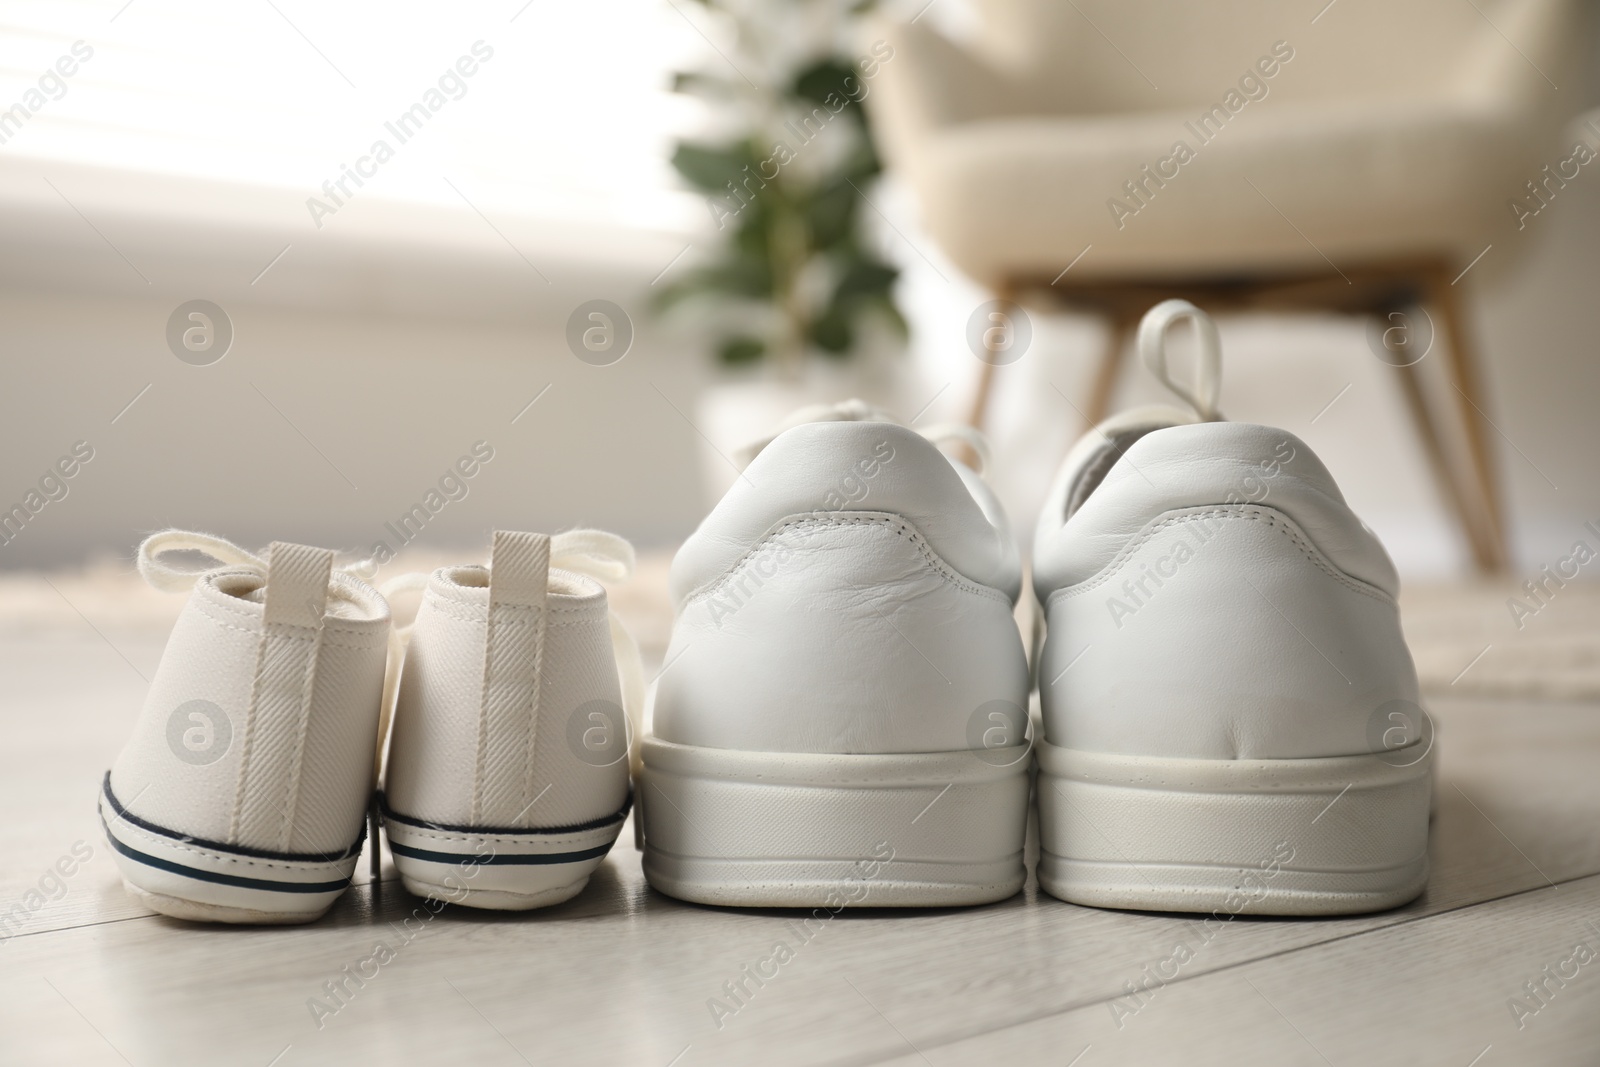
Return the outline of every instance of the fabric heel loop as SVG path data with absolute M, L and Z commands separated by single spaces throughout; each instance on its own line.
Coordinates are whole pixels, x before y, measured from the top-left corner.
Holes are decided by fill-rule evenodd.
M 534 777 L 551 554 L 551 537 L 542 534 L 495 531 L 491 550 L 488 612 L 479 721 L 477 763 L 473 795 L 473 822 L 521 826 L 537 796 Z
M 281 851 L 291 849 L 313 690 L 334 558 L 332 551 L 275 541 L 268 551 L 262 632 L 258 640 L 256 665 L 235 802 L 232 835 L 234 843 L 272 841 Z

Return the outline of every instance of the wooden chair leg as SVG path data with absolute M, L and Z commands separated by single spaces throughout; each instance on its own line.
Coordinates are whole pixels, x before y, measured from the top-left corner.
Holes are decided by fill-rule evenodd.
M 1466 436 L 1470 472 L 1481 508 L 1486 549 L 1479 561 L 1485 571 L 1502 571 L 1507 565 L 1506 540 L 1494 462 L 1483 426 L 1488 420 L 1475 351 L 1471 347 L 1470 335 L 1459 293 L 1451 283 L 1447 268 L 1435 272 L 1429 280 L 1429 302 L 1436 310 L 1445 343 L 1443 357 Z
M 1418 378 L 1420 363 L 1391 369 L 1399 382 L 1416 430 L 1435 480 L 1440 486 L 1466 540 L 1475 563 L 1480 570 L 1493 570 L 1493 553 L 1485 536 L 1483 527 L 1455 472 Z
M 1084 417 L 1087 423 L 1085 430 L 1091 429 L 1106 418 L 1114 392 L 1119 380 L 1135 324 L 1134 320 L 1118 315 L 1109 320 L 1109 334 L 1091 388 Z

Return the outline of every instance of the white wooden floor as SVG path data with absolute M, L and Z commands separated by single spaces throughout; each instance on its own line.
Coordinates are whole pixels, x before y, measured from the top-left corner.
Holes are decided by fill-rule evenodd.
M 561 907 L 514 917 L 452 910 L 399 927 L 420 903 L 385 878 L 353 887 L 323 922 L 289 930 L 192 926 L 145 913 L 123 893 L 93 815 L 97 782 L 124 739 L 161 645 L 155 636 L 100 638 L 86 626 L 81 639 L 64 635 L 0 641 L 0 911 L 43 884 L 49 899 L 0 948 L 0 1064 L 223 1064 L 400 1063 L 700 1065 L 813 1063 L 978 1064 L 1438 1064 L 1456 1067 L 1600 1063 L 1600 705 L 1434 702 L 1441 770 L 1429 892 L 1412 906 L 1376 916 L 1315 922 L 1242 918 L 1230 923 L 1143 1004 L 1126 999 L 1126 985 L 1170 953 L 1193 919 L 1077 908 L 1028 889 L 1002 905 L 944 912 L 846 911 L 802 944 L 787 912 L 718 910 L 676 903 L 646 887 L 628 830 L 585 894 Z M 795 956 L 718 1027 L 707 1004 L 781 940 Z M 324 988 L 382 944 L 394 957 L 339 1003 Z M 93 854 L 58 883 L 48 872 L 76 850 Z M 307 1003 L 317 996 L 340 1009 L 318 1020 Z M 1524 982 L 1543 980 L 1542 1000 L 1529 999 Z M 1510 999 L 1529 1004 L 1519 1027 Z

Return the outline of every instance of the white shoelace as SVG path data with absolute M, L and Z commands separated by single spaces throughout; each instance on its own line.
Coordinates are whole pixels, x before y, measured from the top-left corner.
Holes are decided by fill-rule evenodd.
M 1221 382 L 1221 344 L 1218 330 L 1210 316 L 1188 300 L 1170 299 L 1158 304 L 1145 314 L 1138 329 L 1137 346 L 1149 372 L 1177 396 L 1185 401 L 1201 421 L 1219 421 L 1222 417 L 1217 406 Z M 1194 328 L 1197 349 L 1196 380 L 1193 390 L 1172 379 L 1168 365 L 1165 338 L 1168 330 L 1174 323 L 1189 320 Z
M 611 584 L 631 578 L 637 561 L 632 543 L 615 534 L 595 529 L 578 529 L 552 535 L 549 568 L 578 573 Z M 615 610 L 608 610 L 609 629 L 617 666 L 628 730 L 630 766 L 636 777 L 640 769 L 642 722 L 646 691 L 642 658 L 637 643 Z M 386 672 L 380 739 L 386 733 L 398 693 L 400 669 L 413 624 L 391 630 L 389 668 Z M 386 598 L 427 588 L 429 573 L 401 574 L 383 583 L 378 589 Z
M 903 425 L 896 417 L 859 399 L 849 399 L 842 402 L 812 405 L 797 410 L 781 422 L 773 433 L 739 448 L 735 454 L 741 468 L 747 467 L 762 450 L 785 431 L 804 424 L 819 422 L 882 422 Z M 977 460 L 977 473 L 983 474 L 990 463 L 991 453 L 987 438 L 978 430 L 960 423 L 940 423 L 915 431 L 937 446 L 953 441 L 960 441 L 970 448 Z
M 1069 518 L 1100 483 L 1131 442 L 1130 438 L 1161 428 L 1224 420 L 1218 406 L 1221 381 L 1221 344 L 1215 322 L 1202 310 L 1186 300 L 1172 299 L 1156 305 L 1141 320 L 1136 337 L 1137 350 L 1149 373 L 1187 405 L 1188 410 L 1169 404 L 1142 405 L 1113 414 L 1088 430 L 1074 445 L 1063 462 L 1063 470 L 1071 472 L 1063 512 Z M 1195 380 L 1192 388 L 1174 380 L 1169 366 L 1166 339 L 1170 327 L 1187 319 L 1193 326 L 1196 344 Z
M 267 571 L 266 560 L 223 538 L 192 531 L 170 529 L 149 536 L 140 545 L 137 552 L 137 566 L 140 574 L 153 588 L 168 592 L 188 592 L 204 574 L 223 567 L 238 568 L 252 571 L 265 578 Z M 196 552 L 216 560 L 216 565 L 193 569 L 174 566 L 160 558 L 165 554 L 180 551 Z M 377 564 L 369 558 L 335 567 L 336 572 L 370 581 L 376 573 Z

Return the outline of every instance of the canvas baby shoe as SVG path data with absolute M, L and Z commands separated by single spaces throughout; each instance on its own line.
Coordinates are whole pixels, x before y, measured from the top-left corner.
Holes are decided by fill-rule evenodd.
M 798 413 L 791 426 L 763 445 L 735 484 L 676 555 L 670 587 L 678 615 L 656 694 L 652 734 L 643 741 L 642 804 L 646 877 L 656 889 L 681 899 L 728 906 L 959 906 L 1003 899 L 1021 888 L 1029 779 L 1027 662 L 1012 611 L 1021 586 L 1018 557 L 1004 514 L 977 470 L 944 455 L 928 438 L 857 401 Z
M 1219 341 L 1212 321 L 1187 301 L 1167 301 L 1146 315 L 1137 340 L 1151 371 L 1190 402 L 1192 411 L 1146 407 L 1115 416 L 1086 435 L 1068 455 L 1041 514 L 1035 539 L 1033 579 L 1048 631 L 1038 669 L 1044 727 L 1039 759 L 1040 883 L 1050 894 L 1075 903 L 1133 909 L 1304 915 L 1362 912 L 1397 906 L 1417 896 L 1426 884 L 1432 736 L 1399 620 L 1396 571 L 1380 542 L 1349 509 L 1329 473 L 1302 440 L 1280 429 L 1222 422 L 1216 406 L 1220 377 Z M 1165 331 L 1183 319 L 1193 324 L 1199 344 L 1198 388 L 1191 392 L 1174 385 L 1166 368 Z
M 99 811 L 125 885 L 142 903 L 159 912 L 183 919 L 237 923 L 297 923 L 320 917 L 347 887 L 360 851 L 372 788 L 390 615 L 383 597 L 347 569 L 335 568 L 330 550 L 274 542 L 264 561 L 219 538 L 169 530 L 146 539 L 138 551 L 139 572 L 157 589 L 192 590 L 164 651 L 132 737 L 103 781 Z M 223 565 L 201 572 L 178 569 L 162 557 L 177 550 L 204 553 Z
M 578 530 L 555 535 L 496 531 L 489 566 L 457 566 L 397 579 L 383 587 L 390 596 L 408 588 L 424 590 L 422 602 L 406 648 L 380 805 L 390 850 L 405 888 L 420 896 L 479 908 L 517 910 L 554 905 L 579 893 L 615 841 L 630 809 L 630 720 L 623 708 L 641 709 L 644 689 L 636 645 L 608 609 L 606 593 L 595 577 L 617 582 L 632 573 L 635 554 L 626 540 L 599 530 Z

